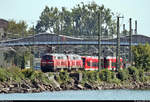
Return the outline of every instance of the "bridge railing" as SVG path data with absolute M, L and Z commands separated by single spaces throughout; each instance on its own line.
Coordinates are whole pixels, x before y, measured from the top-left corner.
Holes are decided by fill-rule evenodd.
M 98 40 L 98 36 L 72 36 L 74 37 L 86 39 L 91 40 Z M 102 36 L 102 38 L 101 36 L 102 40 L 107 40 L 117 38 L 117 36 Z M 126 36 L 120 36 L 120 38 L 124 37 Z
M 68 41 L 64 42 L 62 41 L 58 42 L 57 41 L 53 42 L 20 42 L 10 43 L 8 42 L 4 43 L 0 43 L 0 46 L 26 46 L 41 45 L 97 45 L 98 43 L 98 41 Z M 116 45 L 116 42 L 102 41 L 101 44 L 104 45 Z M 129 46 L 129 42 L 120 42 L 120 45 L 123 46 Z M 132 45 L 138 45 L 138 43 L 132 43 Z

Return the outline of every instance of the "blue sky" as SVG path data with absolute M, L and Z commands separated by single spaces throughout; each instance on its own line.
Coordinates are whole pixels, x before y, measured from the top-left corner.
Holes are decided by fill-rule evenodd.
M 91 2 L 94 1 L 99 5 L 103 5 L 102 4 L 107 8 L 110 8 L 112 12 L 117 13 L 119 13 L 124 16 L 124 17 L 125 18 L 120 21 L 121 27 L 122 30 L 122 24 L 126 24 L 126 29 L 129 29 L 128 24 L 129 26 L 129 18 L 132 18 L 132 22 L 133 28 L 134 30 L 134 23 L 136 19 L 138 23 L 138 34 L 142 34 L 145 35 L 150 36 L 150 19 L 149 21 L 150 15 L 149 11 L 150 9 L 150 0 L 0 0 L 0 18 L 8 20 L 11 19 L 13 19 L 17 21 L 21 20 L 25 20 L 29 26 L 34 25 L 32 24 L 36 25 L 37 20 L 39 20 L 39 17 L 46 5 L 50 7 L 58 7 L 59 9 L 62 7 L 67 7 L 65 8 L 70 9 L 72 8 L 81 2 L 83 2 L 86 4 Z

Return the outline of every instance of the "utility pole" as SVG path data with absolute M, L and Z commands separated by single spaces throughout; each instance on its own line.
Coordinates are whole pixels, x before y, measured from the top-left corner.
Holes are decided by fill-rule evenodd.
M 117 47 L 116 51 L 117 49 L 116 53 L 117 51 L 116 56 L 116 70 L 118 70 L 120 66 L 120 59 L 119 61 L 120 57 L 120 33 L 119 35 L 120 31 L 119 21 L 119 17 L 117 17 Z
M 120 29 L 119 18 L 124 18 L 122 17 L 117 17 L 117 46 L 116 53 L 117 51 L 116 56 L 116 67 L 117 69 L 115 70 L 119 70 L 120 66 Z
M 102 17 L 101 16 L 101 12 L 98 12 L 98 66 L 99 70 L 98 68 L 99 72 L 101 69 L 101 21 Z
M 123 32 L 124 34 L 122 35 L 126 36 L 125 24 L 123 24 Z
M 135 33 L 137 36 L 137 20 L 135 20 Z
M 125 47 L 123 45 L 123 61 L 124 65 L 126 62 L 125 59 L 126 61 L 125 51 Z M 123 35 L 126 36 L 126 33 L 125 24 L 123 24 Z
M 33 69 L 35 66 L 35 34 L 34 27 L 34 23 L 33 25 Z
M 132 52 L 131 48 L 132 38 L 132 19 L 130 17 L 129 22 L 129 63 L 132 64 L 132 55 L 131 50 Z

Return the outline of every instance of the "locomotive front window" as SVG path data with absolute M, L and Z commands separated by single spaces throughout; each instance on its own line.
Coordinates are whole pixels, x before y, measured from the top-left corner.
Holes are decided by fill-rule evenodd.
M 57 59 L 62 59 L 61 56 L 58 56 Z
M 52 56 L 46 55 L 42 57 L 42 59 L 47 60 L 52 60 Z

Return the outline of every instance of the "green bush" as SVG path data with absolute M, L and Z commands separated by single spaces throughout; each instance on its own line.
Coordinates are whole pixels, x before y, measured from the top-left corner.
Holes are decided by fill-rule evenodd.
M 24 76 L 21 71 L 18 67 L 12 67 L 10 68 L 0 68 L 0 81 L 13 81 L 20 82 L 24 77 Z
M 31 69 L 26 69 L 22 70 L 23 75 L 24 73 L 25 78 L 27 78 L 33 81 L 36 80 L 38 80 L 44 83 L 49 83 L 50 81 L 46 75 L 42 72 L 40 71 L 36 71 L 30 68 Z
M 100 74 L 100 79 L 103 81 L 111 82 L 113 80 L 114 76 L 114 75 L 110 70 L 106 69 L 105 69 L 101 71 Z
M 39 71 L 35 71 L 34 76 L 35 78 L 33 79 L 37 79 L 46 84 L 48 83 L 52 83 L 51 82 L 48 78 L 48 76 L 46 76 L 43 72 Z
M 87 71 L 83 71 L 82 74 L 82 82 L 84 83 L 88 81 L 87 75 Z
M 145 76 L 144 79 L 145 83 L 146 81 L 149 82 L 150 82 L 150 76 Z
M 20 68 L 16 67 L 12 67 L 7 69 L 6 69 L 8 73 L 6 74 L 10 74 L 9 75 L 12 79 L 13 80 L 19 82 L 23 79 L 24 79 L 24 74 L 22 73 Z
M 144 80 L 144 70 L 143 69 L 139 69 L 139 80 L 143 82 Z
M 120 84 L 120 80 L 117 78 L 115 78 L 111 80 L 111 84 L 112 83 Z
M 95 75 L 95 73 L 91 71 L 89 71 L 85 74 L 87 74 L 87 80 L 91 81 L 95 81 L 96 80 Z
M 96 71 L 94 73 L 94 80 L 96 81 L 100 81 L 100 72 Z
M 119 70 L 117 76 L 117 78 L 121 80 L 121 81 L 128 80 L 129 74 L 128 70 L 124 69 L 125 70 Z
M 148 66 L 146 67 L 142 68 L 146 71 L 150 71 L 150 66 Z
M 48 75 L 50 77 L 54 75 L 52 72 L 49 72 Z
M 59 73 L 60 79 L 64 82 L 69 81 L 69 73 L 66 71 L 62 72 Z
M 111 72 L 111 78 L 114 79 L 116 78 L 116 72 L 112 71 Z
M 22 72 L 24 74 L 25 78 L 27 78 L 31 79 L 35 76 L 32 76 L 37 74 L 33 72 L 35 71 L 34 70 L 30 68 L 31 69 L 23 69 Z
M 57 73 L 55 76 L 56 77 L 54 77 L 57 82 L 60 83 L 62 82 L 60 77 Z
M 0 68 L 0 81 L 3 82 L 8 80 L 8 77 L 6 73 L 7 73 L 6 69 L 2 68 Z
M 129 66 L 131 67 L 128 67 L 128 69 L 130 76 L 132 76 L 134 80 L 139 81 L 139 72 L 137 68 L 133 66 Z
M 137 71 L 137 68 L 133 66 L 129 66 L 131 67 L 128 67 L 129 74 L 132 75 Z
M 85 82 L 89 82 L 94 83 L 92 82 L 98 81 L 99 83 L 100 79 L 99 76 L 99 72 L 97 71 L 83 71 L 82 74 L 82 81 Z

